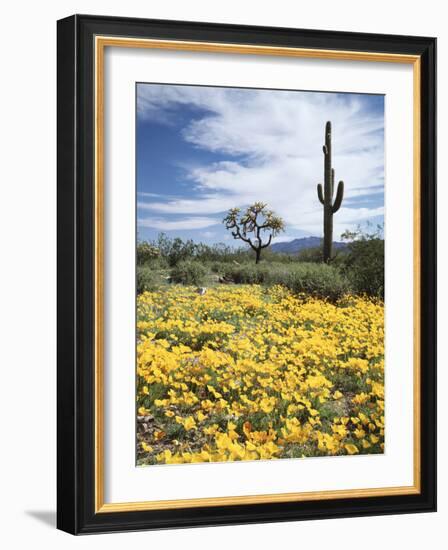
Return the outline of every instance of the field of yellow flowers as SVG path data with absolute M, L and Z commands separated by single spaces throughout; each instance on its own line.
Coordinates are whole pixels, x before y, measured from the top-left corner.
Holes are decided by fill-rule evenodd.
M 155 292 L 144 292 L 137 299 L 137 464 L 142 465 L 172 463 L 207 462 L 382 453 L 384 448 L 384 308 L 381 302 L 349 296 L 335 304 L 319 299 L 296 296 L 280 286 L 271 287 L 226 285 L 208 289 L 205 295 L 199 295 L 193 287 L 169 285 Z

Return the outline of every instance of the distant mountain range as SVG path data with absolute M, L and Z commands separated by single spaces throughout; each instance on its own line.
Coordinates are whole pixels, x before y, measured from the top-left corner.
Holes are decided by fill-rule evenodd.
M 313 236 L 308 237 L 298 238 L 288 242 L 281 242 L 271 245 L 271 250 L 274 252 L 288 254 L 296 254 L 306 249 L 321 247 L 322 243 L 322 238 Z M 342 242 L 333 242 L 334 249 L 341 249 L 346 248 L 347 244 Z

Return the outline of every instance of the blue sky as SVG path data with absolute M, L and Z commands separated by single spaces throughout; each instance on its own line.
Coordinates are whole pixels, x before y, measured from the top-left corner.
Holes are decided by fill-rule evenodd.
M 286 231 L 275 240 L 287 240 L 308 235 L 322 236 L 322 207 L 317 198 L 316 185 L 323 180 L 323 146 L 325 121 L 331 120 L 333 131 L 333 163 L 336 181 L 345 180 L 345 196 L 343 204 L 334 219 L 336 240 L 344 230 L 368 223 L 383 223 L 384 205 L 384 96 L 372 95 L 151 84 L 139 83 L 137 89 L 137 224 L 139 240 L 153 240 L 162 231 L 173 237 L 192 238 L 197 242 L 214 243 L 221 242 L 238 245 L 223 227 L 222 219 L 229 207 L 243 207 L 255 201 L 264 201 L 286 221 Z

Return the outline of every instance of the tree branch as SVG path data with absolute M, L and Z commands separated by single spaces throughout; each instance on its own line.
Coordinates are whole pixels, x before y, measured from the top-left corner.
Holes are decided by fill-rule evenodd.
M 262 249 L 267 248 L 270 244 L 272 240 L 272 232 L 269 236 L 269 238 L 267 242 L 268 243 L 266 243 L 260 247 Z
M 240 239 L 247 243 L 253 248 L 255 249 L 250 238 L 247 238 L 242 235 L 240 230 L 239 226 L 235 224 L 233 227 L 235 230 L 236 231 L 232 231 L 232 235 L 234 238 L 235 239 Z

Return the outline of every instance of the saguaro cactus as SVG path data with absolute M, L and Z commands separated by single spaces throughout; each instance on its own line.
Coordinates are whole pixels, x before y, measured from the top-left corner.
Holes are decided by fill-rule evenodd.
M 331 122 L 327 121 L 325 129 L 325 145 L 323 146 L 324 158 L 324 189 L 322 189 L 322 183 L 318 184 L 317 189 L 318 197 L 323 206 L 324 214 L 324 220 L 323 227 L 324 231 L 323 248 L 323 256 L 324 262 L 328 263 L 332 258 L 333 230 L 333 216 L 339 209 L 343 200 L 344 190 L 344 185 L 343 181 L 339 181 L 335 200 L 333 203 L 334 187 L 334 170 L 332 166 Z

